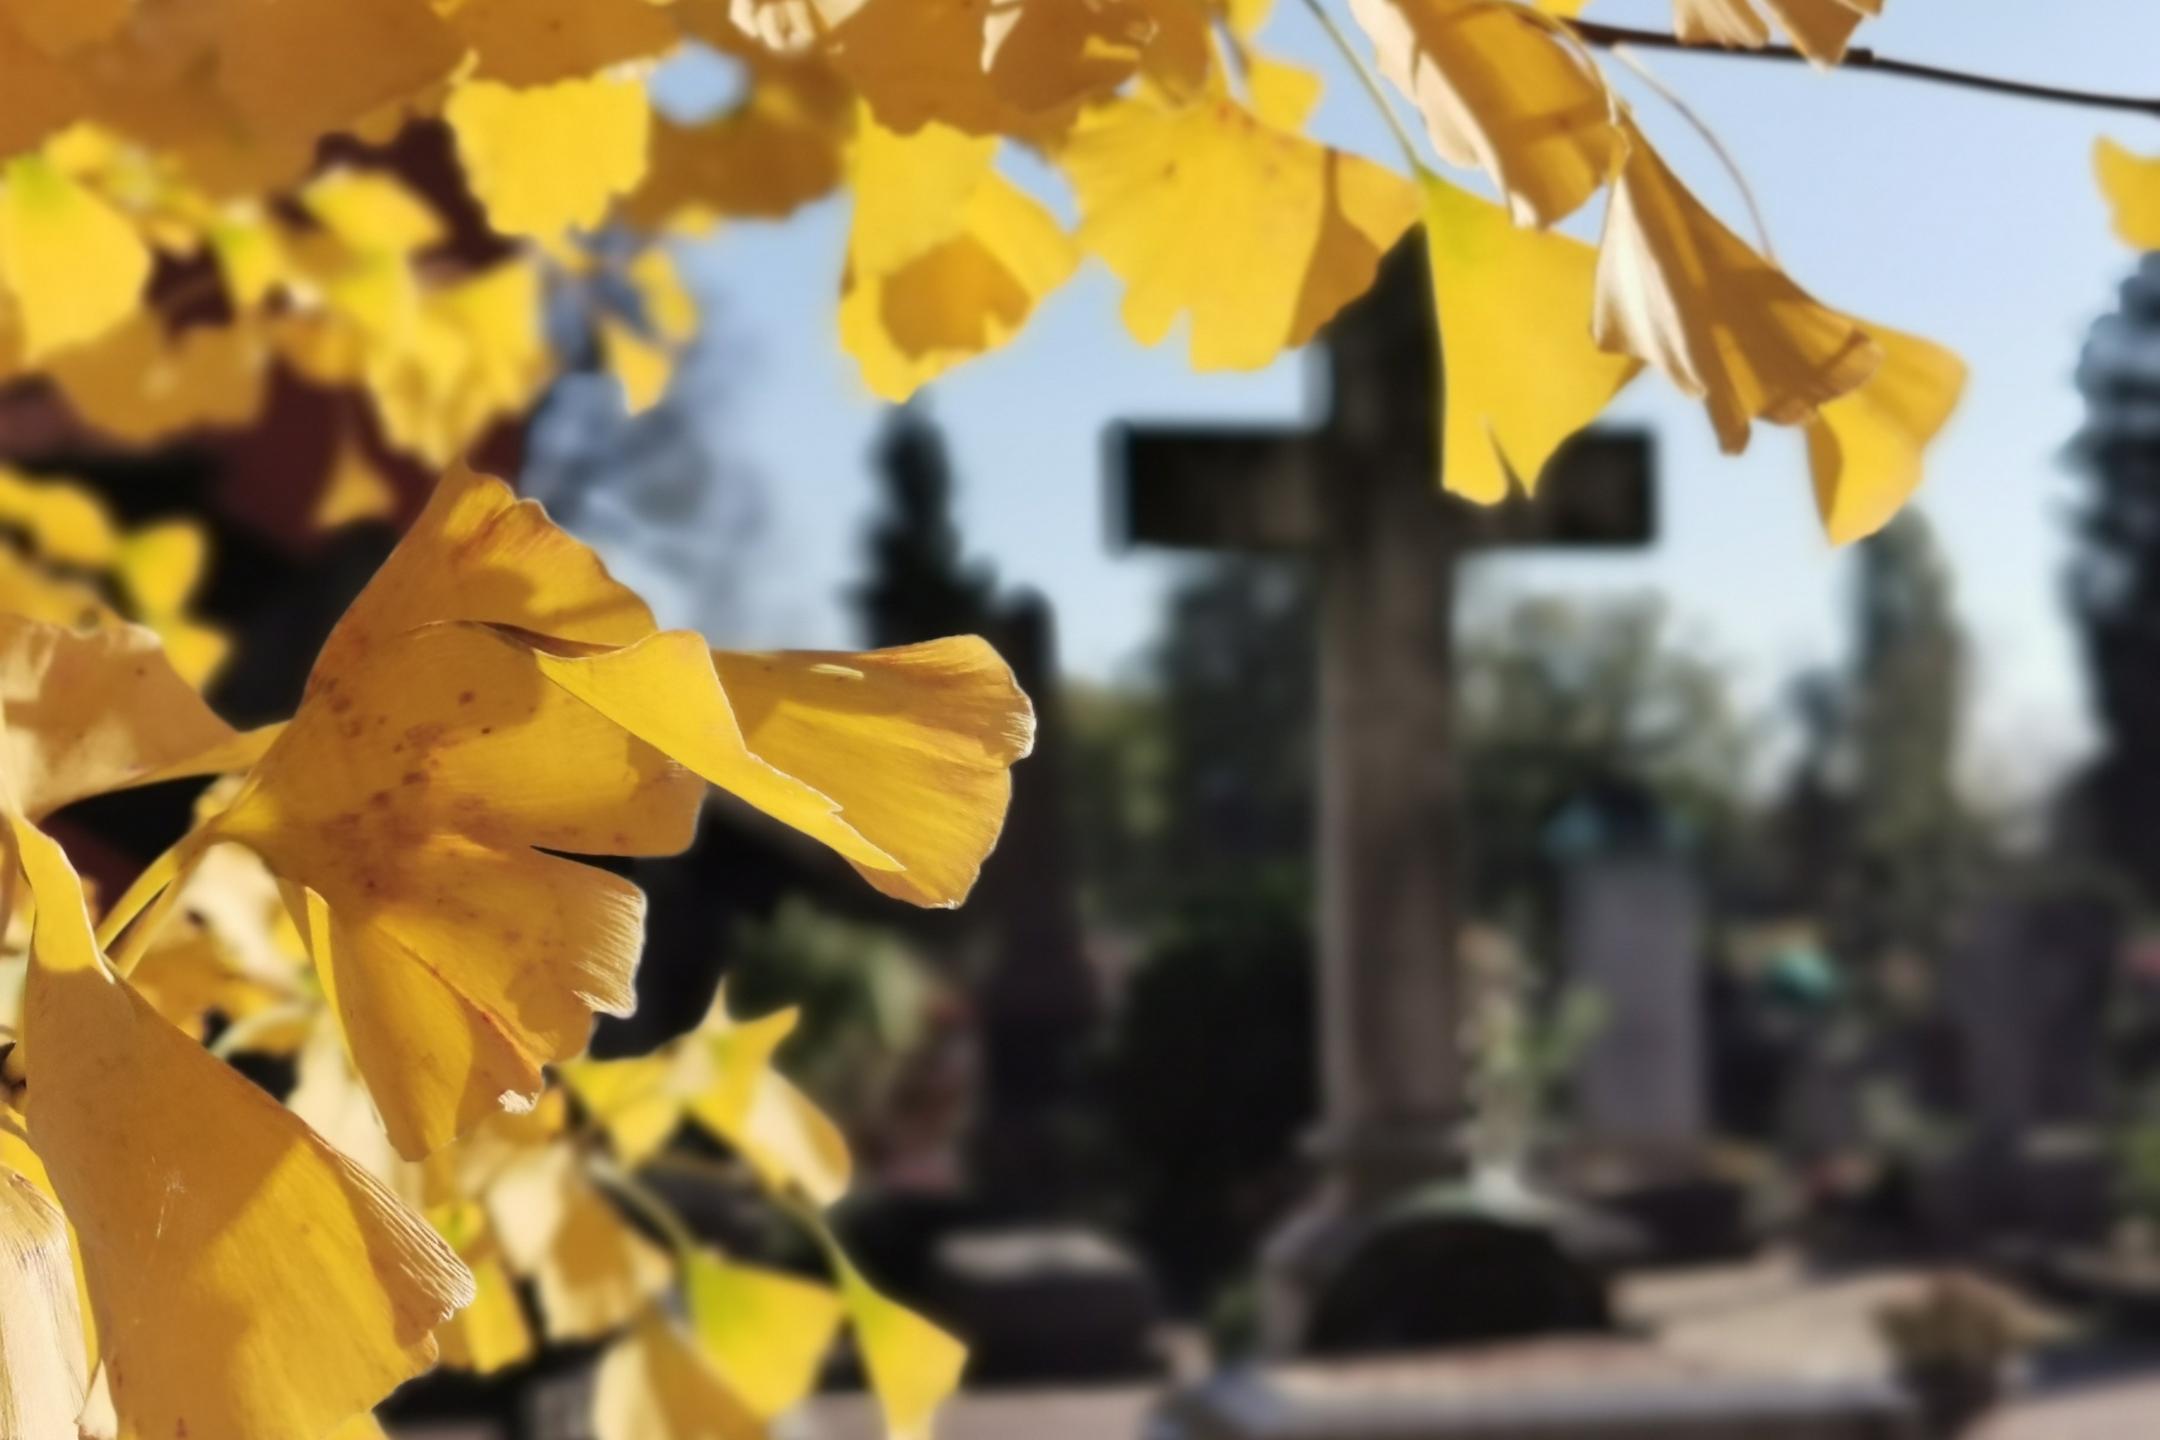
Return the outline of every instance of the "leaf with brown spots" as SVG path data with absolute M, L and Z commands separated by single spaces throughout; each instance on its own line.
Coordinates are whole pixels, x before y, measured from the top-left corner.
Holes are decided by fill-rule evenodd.
M 612 579 L 594 554 L 497 481 L 458 469 L 326 641 L 298 712 L 227 809 L 190 842 L 236 841 L 257 852 L 285 887 L 359 1070 L 400 1153 L 417 1159 L 503 1107 L 527 1104 L 541 1087 L 541 1067 L 582 1051 L 594 1012 L 626 1013 L 641 935 L 643 898 L 629 882 L 555 854 L 653 855 L 688 844 L 706 780 L 833 847 L 891 892 L 927 905 L 957 901 L 994 838 L 1005 806 L 1004 768 L 1024 750 L 1027 704 L 988 647 L 965 643 L 945 659 L 826 656 L 776 691 L 752 663 L 740 680 L 763 714 L 779 713 L 766 756 L 748 742 L 706 643 L 691 632 L 660 632 L 638 597 Z M 895 764 L 882 782 L 849 783 L 851 769 L 882 757 Z M 947 814 L 951 823 L 892 813 L 915 803 Z M 850 818 L 858 811 L 884 838 L 873 841 Z

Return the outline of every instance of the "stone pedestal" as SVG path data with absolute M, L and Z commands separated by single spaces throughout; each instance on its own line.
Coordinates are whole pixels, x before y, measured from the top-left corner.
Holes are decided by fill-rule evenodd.
M 1256 1369 L 1227 1375 L 1172 1397 L 1151 1420 L 1144 1440 L 1918 1440 L 1910 1406 L 1893 1384 L 1870 1381 L 1813 1383 L 1725 1371 L 1671 1355 L 1644 1341 L 1615 1340 L 1557 1341 L 1470 1353 Z
M 1584 442 L 1552 462 L 1533 502 L 1481 508 L 1444 493 L 1440 480 L 1440 378 L 1429 270 L 1420 246 L 1408 242 L 1389 255 L 1373 288 L 1329 327 L 1330 413 L 1319 431 L 1301 434 L 1171 431 L 1131 436 L 1125 518 L 1129 541 L 1303 549 L 1316 559 L 1320 596 L 1319 1021 L 1325 1106 L 1314 1148 L 1324 1175 L 1318 1195 L 1269 1245 L 1262 1272 L 1262 1345 L 1280 1355 L 1304 1348 L 1324 1292 L 1404 1197 L 1420 1187 L 1464 1178 L 1464 1072 L 1456 868 L 1457 780 L 1453 750 L 1452 626 L 1456 561 L 1468 550 L 1506 544 L 1637 545 L 1650 538 L 1649 447 L 1638 438 Z
M 1164 1365 L 1153 1344 L 1163 1315 L 1153 1282 L 1137 1258 L 1093 1230 L 1078 1226 L 1041 1225 L 955 1231 L 937 1245 L 927 1303 L 940 1320 L 970 1342 L 970 1383 L 1103 1381 L 1160 1375 Z

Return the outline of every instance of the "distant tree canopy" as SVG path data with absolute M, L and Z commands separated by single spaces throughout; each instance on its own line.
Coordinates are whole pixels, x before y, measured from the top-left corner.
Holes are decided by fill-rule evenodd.
M 1467 639 L 1462 658 L 1461 745 L 1471 900 L 1481 911 L 1494 914 L 1522 901 L 1542 870 L 1545 827 L 1570 799 L 1618 786 L 1646 795 L 1672 821 L 1706 844 L 1728 831 L 1738 819 L 1750 739 L 1721 665 L 1673 637 L 1667 612 L 1652 598 L 1590 604 L 1555 597 L 1525 598 Z
M 2067 580 L 2069 602 L 2082 636 L 2094 714 L 2102 739 L 2101 753 L 2080 787 L 2072 823 L 2133 878 L 2148 906 L 2160 901 L 2160 829 L 2151 820 L 2160 810 L 2160 261 L 2149 257 L 2122 287 L 2119 309 L 2094 325 L 2077 374 L 2088 415 L 2074 446 L 2084 490 L 2073 520 L 2075 545 Z
M 986 566 L 966 558 L 959 528 L 952 512 L 954 483 L 943 437 L 922 407 L 912 406 L 891 410 L 878 446 L 877 465 L 884 507 L 873 522 L 866 544 L 869 575 L 854 595 L 866 640 L 875 647 L 905 644 L 953 633 L 980 633 L 990 624 L 996 588 L 995 576 Z

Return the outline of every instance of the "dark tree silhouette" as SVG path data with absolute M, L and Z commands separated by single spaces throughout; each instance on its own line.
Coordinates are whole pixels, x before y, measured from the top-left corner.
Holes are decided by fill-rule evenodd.
M 2067 578 L 2068 601 L 2082 634 L 2093 708 L 2103 742 L 2100 756 L 2080 782 L 2066 818 L 2071 839 L 2081 839 L 2126 871 L 2148 904 L 2160 899 L 2160 792 L 2160 257 L 2148 257 L 2122 287 L 2118 311 L 2094 324 L 2076 376 L 2087 405 L 2087 419 L 2072 448 L 2086 485 L 2073 519 L 2076 547 Z

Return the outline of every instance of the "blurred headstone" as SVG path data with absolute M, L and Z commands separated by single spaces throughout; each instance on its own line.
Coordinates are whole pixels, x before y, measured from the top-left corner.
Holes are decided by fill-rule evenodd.
M 1086 1227 L 1043 1224 L 1000 1231 L 961 1231 L 948 1236 L 936 1253 L 936 1287 L 929 1304 L 964 1327 L 970 1344 L 969 1380 L 975 1384 L 1103 1379 L 1158 1374 L 1162 1363 L 1153 1343 L 1160 1312 L 1151 1278 L 1132 1253 Z
M 1733 1254 L 1751 1245 L 1747 1188 L 1712 1167 L 1708 1113 L 1704 904 L 1698 868 L 1652 798 L 1629 789 L 1604 788 L 1562 809 L 1544 837 L 1560 868 L 1562 954 L 1568 982 L 1590 998 L 1597 1021 L 1574 1073 L 1575 1130 L 1559 1170 L 1572 1193 L 1638 1225 L 1652 1258 L 1678 1261 Z
M 1586 858 L 1567 867 L 1563 882 L 1563 946 L 1569 977 L 1598 1000 L 1600 1023 L 1582 1058 L 1577 1080 L 1580 1122 L 1593 1142 L 1667 1149 L 1694 1147 L 1705 1138 L 1702 943 L 1702 900 L 1698 879 L 1684 857 L 1630 850 Z
M 2060 1239 L 2091 1238 L 2108 1224 L 2113 1170 L 2104 1132 L 2105 1013 L 2123 950 L 2122 919 L 2116 907 L 2099 897 L 2001 898 L 1981 906 L 1953 954 L 1944 993 L 1961 1040 L 1962 1086 L 1973 1137 L 1949 1187 L 1949 1199 L 1964 1209 L 1966 1222 L 1986 1231 L 2011 1231 Z
M 1438 371 L 1426 261 L 1415 242 L 1393 252 L 1372 290 L 1327 330 L 1332 391 L 1327 421 L 1312 433 L 1150 428 L 1112 436 L 1123 479 L 1115 494 L 1121 542 L 1190 547 L 1301 548 L 1316 555 L 1321 615 L 1320 1014 L 1324 1117 L 1313 1147 L 1326 1172 L 1321 1195 L 1268 1246 L 1262 1302 L 1263 1343 L 1280 1352 L 1305 1345 L 1315 1307 L 1381 1215 L 1408 1190 L 1464 1173 L 1465 1075 L 1459 1035 L 1463 1008 L 1455 894 L 1457 791 L 1451 750 L 1453 567 L 1466 550 L 1504 545 L 1638 546 L 1651 535 L 1649 447 L 1641 436 L 1586 435 L 1554 461 L 1534 498 L 1478 508 L 1438 487 Z M 1405 1288 L 1446 1286 L 1444 1274 L 1399 1271 Z

